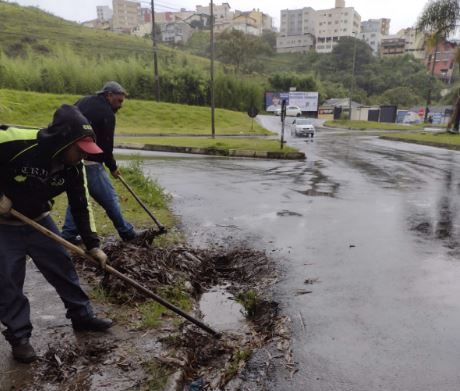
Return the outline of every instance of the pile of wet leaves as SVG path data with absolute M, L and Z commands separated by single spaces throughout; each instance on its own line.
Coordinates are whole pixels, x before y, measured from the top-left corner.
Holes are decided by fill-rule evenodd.
M 103 247 L 108 256 L 112 267 L 149 289 L 156 291 L 163 286 L 171 285 L 178 281 L 185 281 L 191 287 L 190 292 L 195 295 L 199 295 L 207 288 L 214 285 L 225 283 L 230 284 L 229 291 L 234 292 L 245 286 L 261 286 L 267 284 L 274 279 L 276 275 L 274 266 L 264 252 L 247 249 L 236 249 L 226 252 L 220 249 L 194 249 L 182 246 L 166 248 L 159 248 L 147 246 L 138 246 L 117 242 L 109 242 Z M 99 269 L 83 261 L 79 263 L 81 269 L 99 276 L 103 274 L 101 282 L 111 297 L 120 303 L 142 301 L 146 299 L 145 295 L 109 273 L 104 274 Z
M 93 368 L 105 358 L 110 353 L 117 347 L 114 343 L 105 340 L 103 341 L 86 341 L 79 345 L 59 341 L 49 345 L 48 349 L 39 361 L 38 369 L 35 375 L 36 381 L 44 381 L 52 383 L 65 383 L 83 369 L 89 366 Z
M 197 379 L 202 379 L 208 390 L 220 389 L 239 372 L 249 358 L 253 350 L 261 347 L 271 339 L 276 337 L 279 321 L 278 304 L 263 298 L 263 290 L 276 279 L 276 271 L 274 265 L 264 252 L 243 248 L 235 248 L 227 251 L 221 248 L 195 249 L 183 246 L 160 248 L 115 242 L 108 242 L 104 247 L 112 267 L 154 292 L 161 292 L 161 288 L 174 285 L 178 281 L 182 281 L 191 295 L 197 298 L 206 290 L 217 285 L 225 285 L 227 290 L 236 297 L 243 292 L 253 291 L 258 293 L 250 315 L 246 317 L 251 325 L 249 332 L 226 333 L 220 340 L 185 322 L 164 341 L 165 353 L 158 360 L 182 371 L 187 385 Z M 79 262 L 81 269 L 97 278 L 113 300 L 119 303 L 131 303 L 142 302 L 148 299 L 144 295 L 117 278 L 84 262 Z

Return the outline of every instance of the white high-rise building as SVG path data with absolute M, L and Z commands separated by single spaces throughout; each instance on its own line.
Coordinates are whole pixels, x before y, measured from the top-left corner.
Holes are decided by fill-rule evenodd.
M 98 6 L 96 7 L 97 11 L 97 18 L 100 22 L 109 21 L 112 19 L 113 15 L 113 10 L 108 6 Z
M 367 43 L 372 49 L 374 55 L 378 55 L 380 51 L 381 38 L 389 34 L 390 23 L 390 19 L 370 19 L 361 23 L 361 29 L 359 34 L 359 38 Z
M 277 40 L 277 52 L 305 52 L 314 49 L 318 52 L 325 53 L 330 52 L 341 37 L 350 36 L 357 36 L 360 30 L 361 18 L 353 7 L 345 7 L 345 0 L 336 0 L 336 8 L 316 11 L 310 7 L 306 7 L 302 9 L 290 10 L 281 10 L 280 35 Z
M 314 49 L 315 40 L 316 12 L 312 7 L 306 7 L 305 8 L 293 10 L 281 10 L 281 16 L 280 33 L 277 39 L 277 52 L 281 53 L 292 52 L 307 52 Z
M 341 37 L 357 37 L 360 30 L 361 18 L 358 12 L 352 7 L 345 7 L 345 2 L 337 0 L 336 3 L 340 7 L 316 11 L 316 51 L 320 53 L 330 53 Z
M 120 0 L 113 0 L 113 29 L 117 31 L 128 30 L 132 30 L 140 24 L 142 24 L 141 8 L 141 4 L 136 1 Z

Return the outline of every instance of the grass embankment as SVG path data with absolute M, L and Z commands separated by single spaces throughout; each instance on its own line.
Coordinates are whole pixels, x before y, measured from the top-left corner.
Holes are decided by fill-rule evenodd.
M 141 56 L 151 59 L 151 38 L 140 38 L 131 35 L 93 29 L 85 27 L 75 22 L 68 21 L 34 7 L 26 7 L 15 4 L 0 1 L 0 25 L 3 32 L 0 36 L 0 48 L 11 56 L 21 55 L 26 51 L 39 54 L 51 54 L 57 46 L 68 46 L 87 58 L 105 57 L 120 58 L 134 56 Z M 186 57 L 189 62 L 208 67 L 208 60 L 200 57 L 187 54 Z M 157 48 L 162 56 L 174 55 L 178 51 L 160 43 Z
M 245 138 L 229 139 L 216 138 L 216 139 L 199 137 L 199 138 L 184 137 L 180 138 L 172 137 L 163 138 L 159 137 L 152 137 L 148 138 L 140 137 L 125 138 L 121 137 L 116 139 L 116 142 L 139 144 L 165 145 L 204 148 L 226 151 L 233 149 L 240 150 L 262 151 L 273 152 L 296 152 L 296 149 L 285 145 L 282 151 L 280 148 L 280 142 L 275 140 L 266 140 Z
M 211 112 L 209 108 L 205 107 L 127 99 L 123 107 L 117 115 L 117 124 L 116 133 L 120 135 L 139 134 L 167 134 L 188 135 L 195 134 L 210 135 Z M 64 103 L 74 104 L 81 96 L 77 95 L 40 93 L 0 89 L 0 123 L 26 125 L 40 127 L 46 126 L 51 120 L 54 112 L 58 106 Z M 254 128 L 251 132 L 251 119 L 244 113 L 221 109 L 216 109 L 216 134 L 220 135 L 235 134 L 271 134 L 255 122 Z
M 139 160 L 134 160 L 126 167 L 122 167 L 121 170 L 124 178 L 130 185 L 161 223 L 169 228 L 175 225 L 175 219 L 168 207 L 169 199 L 163 189 L 153 180 L 144 176 L 141 169 L 141 164 Z M 123 186 L 121 182 L 112 178 L 112 182 L 120 199 L 121 208 L 126 220 L 130 222 L 137 228 L 157 228 L 154 223 L 150 218 Z M 93 199 L 91 202 L 93 208 L 98 234 L 102 236 L 106 236 L 111 235 L 118 236 L 116 231 L 111 221 L 107 216 L 104 210 Z M 68 202 L 65 193 L 56 198 L 52 213 L 58 227 L 62 227 Z M 172 243 L 180 239 L 178 233 L 172 232 L 164 236 L 159 236 L 165 243 Z
M 384 134 L 380 137 L 385 138 L 390 138 L 393 140 L 398 139 L 402 141 L 406 141 L 411 142 L 433 146 L 446 147 L 460 147 L 460 134 L 453 134 L 445 132 L 441 133 L 428 133 L 424 132 L 422 133 L 394 133 Z
M 325 126 L 336 128 L 354 129 L 361 130 L 417 130 L 423 129 L 424 124 L 414 125 L 405 125 L 390 123 L 386 123 L 370 121 L 361 121 L 339 120 L 332 121 L 326 121 Z

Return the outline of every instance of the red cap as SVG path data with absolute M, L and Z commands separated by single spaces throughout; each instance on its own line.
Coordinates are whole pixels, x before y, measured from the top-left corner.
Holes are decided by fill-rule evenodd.
M 88 154 L 99 154 L 103 153 L 103 151 L 94 141 L 92 137 L 88 136 L 77 141 L 76 143 L 80 149 L 84 152 Z

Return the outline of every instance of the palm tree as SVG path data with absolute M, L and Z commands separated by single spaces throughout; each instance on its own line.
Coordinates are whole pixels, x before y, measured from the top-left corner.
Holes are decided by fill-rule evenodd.
M 460 86 L 455 94 L 454 91 L 457 87 L 453 87 L 453 89 L 448 95 L 455 95 L 451 97 L 453 102 L 455 100 L 454 110 L 452 115 L 447 126 L 447 130 L 452 133 L 459 133 L 460 113 Z M 455 53 L 454 62 L 457 63 L 457 67 L 459 71 L 459 77 L 460 75 L 460 47 L 458 47 Z
M 416 29 L 424 32 L 429 36 L 428 40 L 434 48 L 434 54 L 432 57 L 432 65 L 431 74 L 433 80 L 438 46 L 440 39 L 445 39 L 449 34 L 455 30 L 457 22 L 460 18 L 460 7 L 459 0 L 430 0 L 419 18 L 417 22 Z M 425 112 L 425 122 L 427 119 L 429 107 L 431 102 L 432 82 L 431 79 L 429 86 L 427 96 L 427 100 Z

